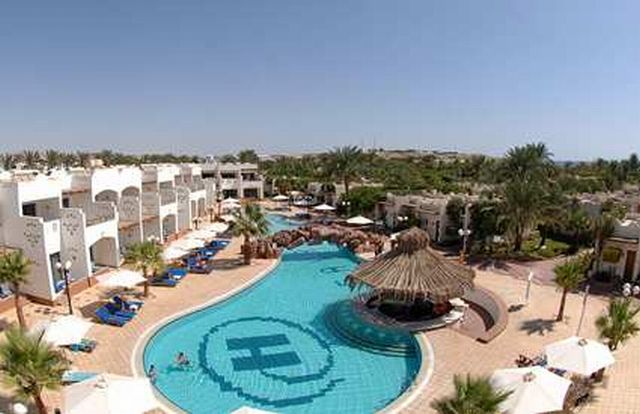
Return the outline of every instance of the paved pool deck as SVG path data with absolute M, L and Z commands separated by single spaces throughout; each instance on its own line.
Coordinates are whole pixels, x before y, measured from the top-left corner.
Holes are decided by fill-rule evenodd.
M 443 329 L 422 334 L 432 348 L 435 362 L 431 366 L 433 371 L 427 386 L 408 398 L 409 403 L 401 405 L 403 413 L 434 413 L 429 405 L 432 400 L 447 395 L 453 390 L 452 381 L 454 374 L 489 375 L 494 369 L 514 367 L 514 361 L 520 353 L 532 356 L 541 352 L 544 345 L 575 334 L 580 313 L 582 298 L 575 294 L 569 294 L 565 322 L 553 322 L 561 294 L 551 285 L 533 284 L 530 304 L 517 312 L 512 312 L 505 332 L 489 344 L 480 343 L 451 329 Z M 249 267 L 241 264 L 240 239 L 234 239 L 230 245 L 216 256 L 216 268 L 210 275 L 190 275 L 176 288 L 152 287 L 151 294 L 138 317 L 122 328 L 97 324 L 87 335 L 100 343 L 92 354 L 68 353 L 75 369 L 90 371 L 101 371 L 127 375 L 133 375 L 132 358 L 138 340 L 161 320 L 186 309 L 199 306 L 249 283 L 274 265 L 274 260 L 255 260 Z M 635 337 L 614 353 L 618 363 L 609 369 L 602 385 L 596 390 L 596 400 L 582 409 L 580 413 L 597 414 L 630 414 L 640 412 L 640 362 L 637 357 L 640 350 L 640 337 Z M 526 282 L 517 278 L 488 271 L 478 271 L 476 283 L 494 291 L 509 305 L 522 304 Z M 97 286 L 74 296 L 74 303 L 78 312 L 90 319 L 95 306 L 109 294 Z M 596 338 L 594 320 L 606 307 L 606 298 L 590 297 L 581 335 Z M 62 304 L 53 308 L 30 304 L 25 309 L 29 323 L 56 315 L 66 315 L 66 306 Z M 45 395 L 50 409 L 61 406 L 60 393 L 54 392 Z M 0 315 L 0 323 L 4 325 L 15 321 L 15 312 L 10 311 Z M 0 409 L 6 409 L 6 399 L 0 402 Z

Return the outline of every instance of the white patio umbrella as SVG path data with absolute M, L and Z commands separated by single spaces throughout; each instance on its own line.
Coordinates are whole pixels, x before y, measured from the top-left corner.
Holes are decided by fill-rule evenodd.
M 188 254 L 188 250 L 186 250 L 176 246 L 168 246 L 163 252 L 163 258 L 166 260 L 173 260 L 178 259 Z
M 172 245 L 181 249 L 188 250 L 195 249 L 203 247 L 205 244 L 204 240 L 193 238 L 186 238 L 179 240 Z
M 195 239 L 199 239 L 206 240 L 214 238 L 216 236 L 216 232 L 206 229 L 199 229 L 201 230 L 196 230 L 190 233 L 186 236 L 186 238 Z
M 207 226 L 206 225 L 206 229 L 216 233 L 216 235 L 220 233 L 223 233 L 228 230 L 229 226 L 227 223 L 223 223 L 217 222 L 216 223 L 212 223 Z
M 80 343 L 94 324 L 73 315 L 68 315 L 52 320 L 45 321 L 33 327 L 31 331 L 38 334 L 42 334 L 43 340 L 55 346 L 62 346 Z
M 327 204 L 321 204 L 319 205 L 314 207 L 313 209 L 316 211 L 324 212 L 333 211 L 335 210 L 335 207 L 333 207 Z
M 146 280 L 141 273 L 126 269 L 121 269 L 98 277 L 98 281 L 104 286 L 113 287 L 121 287 L 130 288 L 135 286 L 140 283 L 144 282 Z
M 512 392 L 509 396 L 500 406 L 500 412 L 510 414 L 535 414 L 562 410 L 566 394 L 572 382 L 539 366 L 522 368 L 504 369 L 495 371 L 490 379 L 492 387 L 497 390 Z
M 222 205 L 229 204 L 239 204 L 240 202 L 240 200 L 233 198 L 230 197 L 223 200 L 221 201 Z
M 347 224 L 354 225 L 368 225 L 373 224 L 373 221 L 367 218 L 360 215 L 354 217 L 352 217 L 346 220 Z
M 280 195 L 280 194 L 273 197 L 272 198 L 273 201 L 281 202 L 284 201 L 288 201 L 289 199 L 290 198 L 284 195 Z
M 601 343 L 596 341 L 573 336 L 569 338 L 550 344 L 545 347 L 545 353 L 547 357 L 547 362 L 549 366 L 578 374 L 587 376 L 611 365 L 616 361 L 608 347 Z
M 103 374 L 69 386 L 64 389 L 64 405 L 66 414 L 141 414 L 159 407 L 154 395 L 148 378 L 136 378 L 111 374 Z

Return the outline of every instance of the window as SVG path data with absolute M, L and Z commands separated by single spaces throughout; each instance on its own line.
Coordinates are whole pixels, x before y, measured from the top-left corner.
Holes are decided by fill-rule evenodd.
M 30 216 L 35 217 L 36 215 L 36 207 L 35 203 L 24 203 L 22 207 L 22 215 L 25 216 Z

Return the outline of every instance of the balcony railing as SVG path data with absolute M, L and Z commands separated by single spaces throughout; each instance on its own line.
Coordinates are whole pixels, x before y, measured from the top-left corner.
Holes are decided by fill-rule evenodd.
M 85 209 L 86 221 L 86 225 L 91 226 L 103 223 L 115 219 L 116 211 L 115 206 L 110 202 L 96 202 L 91 204 Z
M 205 189 L 204 184 L 205 183 L 199 182 L 192 182 L 194 183 L 190 183 L 189 187 L 191 191 L 201 191 Z
M 258 188 L 264 185 L 262 180 L 243 180 L 242 184 L 243 186 L 243 188 Z
M 176 194 L 175 190 L 171 189 L 161 189 L 160 192 L 160 202 L 162 206 L 167 205 L 172 203 L 176 203 Z

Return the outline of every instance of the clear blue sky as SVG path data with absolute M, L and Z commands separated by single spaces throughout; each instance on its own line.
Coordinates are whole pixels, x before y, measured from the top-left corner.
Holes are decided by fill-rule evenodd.
M 3 2 L 0 11 L 0 150 L 53 147 L 67 150 L 108 148 L 127 152 L 170 151 L 181 153 L 223 153 L 251 146 L 261 152 L 317 150 L 346 143 L 401 148 L 452 149 L 500 154 L 512 145 L 543 139 L 559 159 L 622 157 L 640 149 L 640 1 L 541 1 L 317 0 L 139 1 L 48 0 Z

